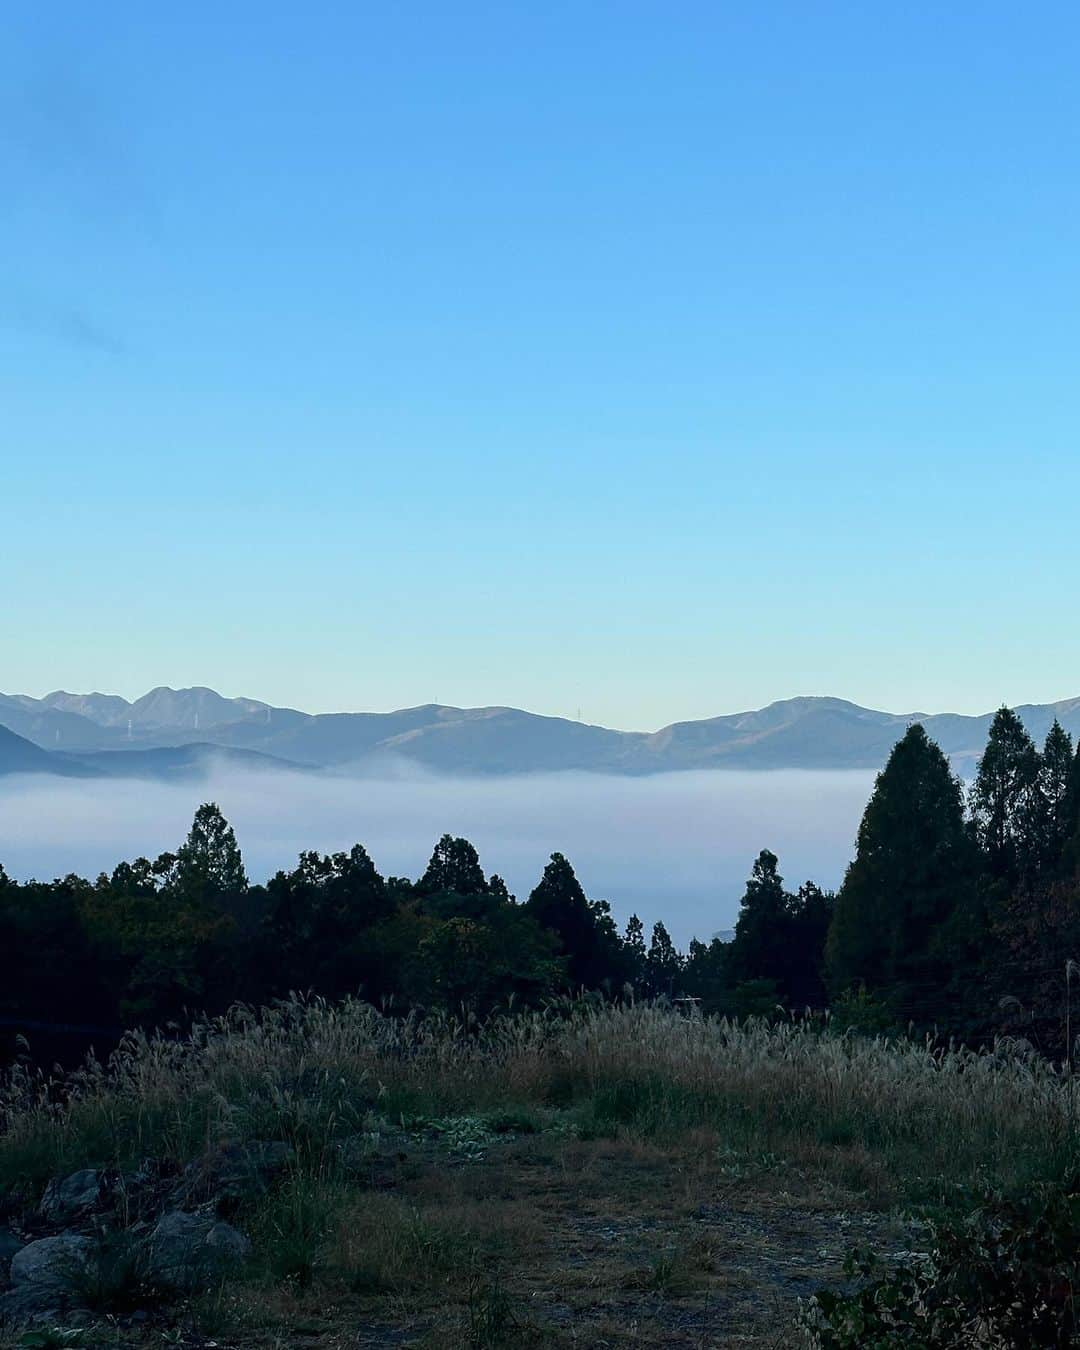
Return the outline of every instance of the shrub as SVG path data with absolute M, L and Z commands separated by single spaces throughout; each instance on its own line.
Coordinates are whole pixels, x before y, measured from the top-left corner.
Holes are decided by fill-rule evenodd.
M 1080 1176 L 1073 1171 L 1059 1182 L 1039 1184 L 1020 1199 L 1006 1199 L 998 1190 L 984 1190 L 973 1209 L 962 1215 L 945 1215 L 930 1225 L 930 1252 L 923 1260 L 908 1260 L 887 1271 L 872 1254 L 853 1253 L 848 1262 L 849 1273 L 860 1278 L 860 1287 L 849 1293 L 819 1292 L 804 1319 L 812 1344 L 822 1350 L 855 1350 L 859 1346 L 882 1350 L 964 1350 L 975 1345 L 1000 1350 L 1080 1345 L 1076 1300 L 1080 1264 Z

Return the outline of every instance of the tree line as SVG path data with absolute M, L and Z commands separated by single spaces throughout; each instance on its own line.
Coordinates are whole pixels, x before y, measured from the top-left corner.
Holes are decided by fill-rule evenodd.
M 519 903 L 498 875 L 487 876 L 468 840 L 442 836 L 420 878 L 382 877 L 362 845 L 332 855 L 309 851 L 264 884 L 250 884 L 233 830 L 214 803 L 203 804 L 177 851 L 121 863 L 109 875 L 17 883 L 0 868 L 0 1018 L 8 1027 L 67 1024 L 108 1032 L 122 1027 L 182 1025 L 194 1011 L 216 1013 L 238 1000 L 261 1004 L 299 990 L 334 998 L 358 993 L 374 1003 L 476 1012 L 590 990 L 609 998 L 666 996 L 731 1016 L 829 1007 L 849 1021 L 873 1027 L 914 1025 L 977 1040 L 1005 1031 L 1023 1034 L 1051 1054 L 1064 1050 L 1075 955 L 1080 956 L 1080 755 L 1056 721 L 1040 750 L 1012 711 L 997 713 L 974 782 L 966 789 L 920 724 L 910 726 L 879 775 L 860 825 L 854 858 L 835 896 L 808 881 L 793 892 L 786 887 L 775 855 L 764 849 L 753 864 L 732 941 L 692 942 L 683 953 L 659 921 L 648 936 L 636 915 L 619 932 L 607 901 L 588 899 L 567 858 L 555 852 L 530 895 Z

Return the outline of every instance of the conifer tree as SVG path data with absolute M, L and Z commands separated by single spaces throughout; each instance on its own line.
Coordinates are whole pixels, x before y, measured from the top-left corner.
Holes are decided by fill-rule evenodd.
M 1040 850 L 1039 754 L 1017 714 L 1003 706 L 995 715 L 989 733 L 986 749 L 980 761 L 971 797 L 972 813 L 992 877 L 1011 883 L 1037 869 Z
M 1070 787 L 1074 758 L 1071 738 L 1055 718 L 1046 738 L 1040 759 L 1038 780 L 1040 799 L 1039 815 L 1041 856 L 1039 860 L 1041 871 L 1048 876 L 1059 872 L 1064 847 L 1071 832 L 1070 809 Z
M 673 997 L 676 991 L 676 985 L 682 965 L 681 959 L 664 924 L 658 921 L 654 926 L 647 958 L 648 982 L 653 993 Z
M 1071 879 L 1080 875 L 1080 738 L 1078 740 L 1070 768 L 1062 810 L 1064 839 L 1058 871 L 1061 877 Z
M 734 982 L 777 978 L 776 966 L 788 938 L 787 925 L 790 898 L 784 888 L 783 879 L 778 870 L 778 857 L 769 850 L 762 850 L 755 861 L 742 899 L 734 937 L 728 953 L 729 969 Z
M 540 881 L 525 904 L 526 912 L 543 927 L 552 930 L 559 939 L 560 953 L 566 960 L 571 987 L 597 988 L 620 977 L 622 964 L 619 939 L 606 902 L 588 900 L 568 860 L 559 852 L 552 854 Z
M 828 979 L 834 995 L 861 984 L 890 998 L 902 1016 L 934 1017 L 952 975 L 949 933 L 958 912 L 966 906 L 977 861 L 964 821 L 962 790 L 941 750 L 917 723 L 899 740 L 877 780 L 858 832 L 857 852 L 836 899 L 826 945 Z
M 631 914 L 626 926 L 623 947 L 628 978 L 635 988 L 641 987 L 645 978 L 646 970 L 647 952 L 642 921 L 636 914 Z
M 468 840 L 444 834 L 436 844 L 424 874 L 416 886 L 416 894 L 427 895 L 451 892 L 464 897 L 488 894 L 489 887 L 480 864 L 476 849 Z
M 234 832 L 216 803 L 208 802 L 197 808 L 187 839 L 176 854 L 171 887 L 190 901 L 220 902 L 223 897 L 243 894 L 248 884 L 241 854 Z

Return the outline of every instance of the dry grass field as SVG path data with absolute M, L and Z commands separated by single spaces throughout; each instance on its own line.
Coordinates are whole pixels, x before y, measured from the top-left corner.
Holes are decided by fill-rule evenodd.
M 808 1344 L 796 1315 L 818 1288 L 841 1286 L 847 1249 L 867 1245 L 890 1261 L 921 1241 L 917 1213 L 948 1206 L 962 1186 L 984 1180 L 1012 1189 L 1054 1173 L 1071 1142 L 1075 1104 L 1072 1083 L 1017 1046 L 984 1053 L 836 1034 L 823 1022 L 730 1023 L 681 1015 L 665 1007 L 590 1005 L 494 1018 L 483 1026 L 444 1019 L 384 1016 L 364 1004 L 292 1003 L 261 1013 L 240 1009 L 182 1042 L 131 1036 L 107 1068 L 93 1065 L 61 1084 L 17 1073 L 5 1091 L 0 1152 L 3 1222 L 21 1243 L 59 1231 L 39 1208 L 48 1181 L 93 1168 L 101 1179 L 98 1201 L 62 1226 L 91 1240 L 89 1261 L 53 1314 L 8 1325 L 9 1343 L 26 1346 L 415 1347 L 581 1346 L 772 1347 Z M 251 1241 L 243 1258 L 190 1287 L 167 1289 L 151 1280 L 141 1256 L 161 1212 L 178 1209 L 226 1222 Z

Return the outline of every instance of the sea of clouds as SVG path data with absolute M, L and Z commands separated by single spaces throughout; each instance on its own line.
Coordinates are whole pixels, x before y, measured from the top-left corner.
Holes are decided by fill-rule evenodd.
M 648 926 L 660 918 L 680 945 L 733 927 L 746 877 L 760 848 L 778 853 L 782 871 L 792 887 L 809 878 L 828 888 L 837 885 L 852 854 L 858 824 L 875 776 L 869 771 L 684 772 L 637 778 L 571 773 L 504 778 L 450 778 L 402 770 L 378 777 L 242 772 L 211 767 L 205 781 L 168 784 L 129 780 L 64 780 L 34 776 L 0 778 L 0 861 L 11 876 L 50 878 L 73 871 L 89 877 L 140 854 L 152 857 L 181 843 L 198 803 L 214 799 L 234 825 L 251 879 L 258 882 L 293 862 L 301 849 L 338 850 L 363 842 L 383 875 L 419 876 L 436 839 L 444 832 L 463 835 L 476 845 L 486 871 L 500 873 L 520 900 L 528 896 L 552 850 L 566 853 L 590 896 L 609 900 L 621 925 L 635 911 Z

